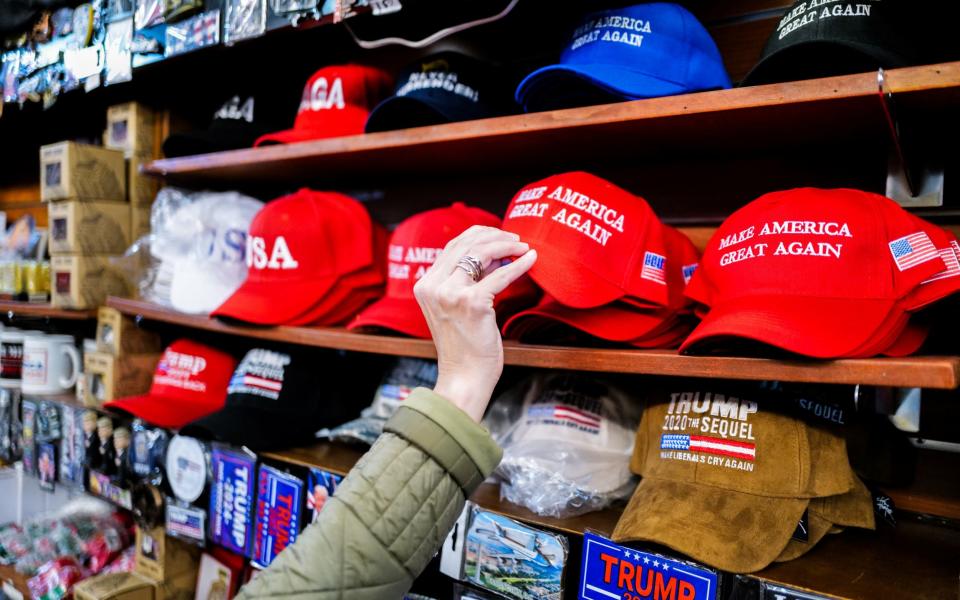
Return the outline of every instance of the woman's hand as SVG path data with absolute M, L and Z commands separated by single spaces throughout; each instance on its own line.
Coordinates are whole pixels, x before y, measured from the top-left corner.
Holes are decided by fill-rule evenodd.
M 434 391 L 452 402 L 477 421 L 481 420 L 503 368 L 502 342 L 494 310 L 494 297 L 530 269 L 536 260 L 536 252 L 519 240 L 519 236 L 491 227 L 473 226 L 448 243 L 433 265 L 414 287 L 414 292 L 430 329 L 438 354 L 438 380 Z M 483 265 L 484 277 L 475 283 L 470 274 L 456 265 L 463 256 L 473 257 Z M 500 266 L 503 258 L 519 256 L 507 265 Z

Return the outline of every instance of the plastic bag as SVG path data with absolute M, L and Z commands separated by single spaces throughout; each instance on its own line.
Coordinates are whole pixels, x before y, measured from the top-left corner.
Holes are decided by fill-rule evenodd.
M 602 509 L 615 501 L 628 497 L 637 483 L 629 468 L 635 434 L 642 410 L 641 403 L 617 388 L 602 381 L 574 374 L 550 373 L 536 375 L 505 393 L 494 402 L 483 422 L 504 451 L 504 456 L 495 473 L 505 481 L 501 486 L 501 496 L 508 501 L 524 506 L 541 515 L 564 518 Z
M 261 202 L 237 192 L 191 192 L 173 187 L 160 189 L 151 210 L 151 232 L 134 243 L 121 258 L 113 259 L 136 284 L 138 293 L 143 299 L 188 313 L 207 314 L 227 299 L 246 278 L 245 245 L 250 222 L 262 206 Z

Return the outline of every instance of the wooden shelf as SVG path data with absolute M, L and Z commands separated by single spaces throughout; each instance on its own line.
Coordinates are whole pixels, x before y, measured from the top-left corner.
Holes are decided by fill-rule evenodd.
M 873 532 L 852 528 L 840 534 L 827 536 L 814 550 L 796 560 L 771 566 L 755 575 L 758 579 L 820 594 L 827 593 L 834 597 L 861 600 L 881 598 L 954 599 L 958 598 L 958 578 L 960 574 L 960 535 L 952 529 L 904 520 L 896 528 L 882 527 Z
M 700 356 L 682 356 L 669 350 L 601 349 L 534 345 L 506 342 L 504 346 L 505 364 L 517 366 L 587 371 L 748 380 L 775 380 L 779 381 L 954 389 L 960 384 L 960 356 L 857 359 L 828 361 L 777 360 L 754 358 Z M 106 304 L 125 314 L 155 321 L 225 334 L 318 347 L 370 353 L 423 358 L 436 358 L 432 341 L 391 336 L 356 333 L 340 328 L 264 327 L 230 325 L 204 316 L 187 315 L 148 302 L 110 297 Z
M 56 308 L 47 303 L 34 303 L 14 301 L 0 301 L 0 314 L 4 314 L 9 318 L 28 317 L 67 320 L 84 320 L 95 319 L 97 315 L 97 309 L 81 310 L 73 310 Z
M 878 92 L 877 73 L 860 74 L 708 92 L 580 108 L 518 115 L 388 132 L 160 160 L 144 165 L 143 171 L 173 183 L 197 187 L 270 183 L 310 182 L 345 178 L 426 173 L 486 172 L 523 167 L 569 165 L 658 156 L 697 148 L 697 152 L 765 151 L 830 139 L 831 145 L 845 140 L 878 141 L 890 138 Z M 890 70 L 887 74 L 888 83 L 901 108 L 926 115 L 946 110 L 960 102 L 960 62 Z M 559 152 L 545 152 L 544 148 L 556 148 Z
M 852 529 L 841 534 L 829 536 L 807 555 L 792 562 L 774 565 L 755 575 L 758 579 L 822 594 L 827 593 L 841 598 L 866 599 L 886 597 L 885 592 L 896 589 L 899 598 L 956 598 L 960 564 L 960 536 L 953 529 L 918 523 L 901 517 L 896 530 L 881 524 L 876 532 Z M 501 500 L 497 484 L 483 483 L 470 499 L 485 509 L 537 526 L 553 529 L 569 535 L 580 536 L 587 528 L 606 535 L 612 533 L 622 509 L 613 508 L 566 519 L 543 517 L 524 508 Z M 319 443 L 314 446 L 263 454 L 266 458 L 345 474 L 364 452 L 356 447 L 337 443 Z M 923 496 L 904 494 L 897 508 L 908 511 L 924 505 L 924 500 L 914 504 L 909 499 Z

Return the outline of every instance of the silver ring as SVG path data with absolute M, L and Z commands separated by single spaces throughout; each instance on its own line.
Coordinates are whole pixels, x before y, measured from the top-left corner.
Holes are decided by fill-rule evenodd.
M 467 255 L 465 255 L 459 259 L 456 265 L 459 268 L 463 270 L 469 275 L 470 275 L 474 282 L 478 282 L 482 279 L 484 272 L 483 265 L 477 258 Z

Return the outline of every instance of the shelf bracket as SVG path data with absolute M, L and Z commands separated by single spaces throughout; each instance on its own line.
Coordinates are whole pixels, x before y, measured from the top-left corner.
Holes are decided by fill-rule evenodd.
M 892 143 L 888 158 L 886 185 L 886 195 L 906 207 L 938 207 L 943 205 L 944 172 L 943 165 L 934 158 L 924 154 L 911 140 L 911 131 L 905 124 L 898 111 L 895 98 L 889 87 L 885 71 L 881 68 L 877 71 L 878 93 Z

